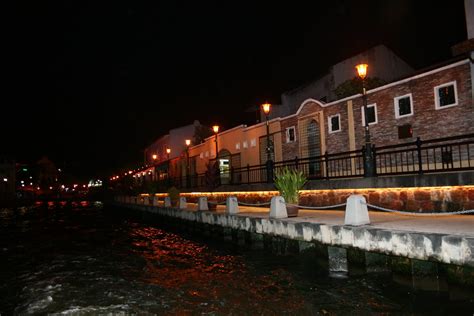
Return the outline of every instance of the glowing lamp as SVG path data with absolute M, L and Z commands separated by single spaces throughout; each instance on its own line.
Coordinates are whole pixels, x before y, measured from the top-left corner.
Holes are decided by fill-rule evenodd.
M 367 71 L 368 65 L 366 64 L 360 64 L 356 66 L 357 72 L 359 77 L 363 80 L 367 75 Z
M 156 160 L 157 159 L 157 155 L 155 154 L 152 155 L 153 160 Z
M 264 111 L 265 115 L 268 115 L 270 113 L 271 105 L 270 103 L 266 103 L 262 105 L 263 113 Z
M 171 149 L 169 148 L 167 148 L 166 151 L 167 154 L 170 154 L 171 153 Z
M 186 146 L 190 146 L 191 142 L 191 140 L 187 139 L 185 141 Z
M 218 125 L 214 125 L 212 128 L 215 134 L 216 132 L 216 135 L 219 131 L 219 126 Z

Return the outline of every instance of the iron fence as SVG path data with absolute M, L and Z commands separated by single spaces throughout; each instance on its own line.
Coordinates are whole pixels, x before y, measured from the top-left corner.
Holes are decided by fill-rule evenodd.
M 376 176 L 418 174 L 470 170 L 474 170 L 474 134 L 434 139 L 422 141 L 419 137 L 413 142 L 388 146 L 372 147 L 372 152 L 375 160 Z M 284 168 L 288 168 L 300 171 L 310 180 L 364 177 L 364 148 L 357 150 L 302 158 L 295 157 L 295 159 L 277 162 L 273 164 L 273 170 L 268 170 L 268 166 L 264 164 L 232 168 L 227 172 L 221 173 L 216 185 L 229 184 L 235 185 L 264 183 L 268 182 L 267 173 L 276 174 Z M 204 174 L 196 174 L 188 176 L 166 179 L 167 183 L 183 189 L 205 189 L 209 187 L 209 181 Z

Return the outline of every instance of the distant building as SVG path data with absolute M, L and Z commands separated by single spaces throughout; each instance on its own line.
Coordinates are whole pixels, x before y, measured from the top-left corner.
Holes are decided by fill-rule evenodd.
M 337 98 L 334 90 L 342 83 L 355 77 L 356 75 L 355 65 L 362 63 L 369 63 L 369 77 L 378 78 L 386 82 L 391 82 L 408 75 L 414 72 L 414 69 L 384 45 L 379 45 L 357 55 L 344 60 L 330 67 L 328 73 L 316 80 L 307 84 L 286 92 L 281 95 L 281 100 L 282 104 L 273 106 L 270 118 L 281 117 L 293 114 L 297 111 L 302 102 L 310 98 L 325 103 L 335 101 Z M 262 112 L 262 122 L 264 117 Z
M 201 125 L 199 121 L 196 120 L 191 124 L 169 130 L 169 133 L 160 137 L 144 150 L 144 159 L 145 165 L 154 165 L 170 159 L 173 159 L 180 156 L 186 147 L 185 140 L 189 138 L 192 142 L 195 133 L 195 129 Z M 167 153 L 167 149 L 171 149 L 169 155 Z
M 198 129 L 201 125 L 199 121 L 196 120 L 191 124 L 169 130 L 169 133 L 160 137 L 144 150 L 144 163 L 147 168 L 144 170 L 142 169 L 138 172 L 133 172 L 133 177 L 139 180 L 140 182 L 148 179 L 157 180 L 162 179 L 167 176 L 170 169 L 176 169 L 180 167 L 172 162 L 183 156 L 186 150 L 186 144 L 185 142 L 188 138 L 192 143 L 197 127 Z

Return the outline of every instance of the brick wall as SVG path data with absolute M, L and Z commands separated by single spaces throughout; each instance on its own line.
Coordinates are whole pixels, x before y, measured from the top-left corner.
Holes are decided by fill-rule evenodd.
M 456 66 L 426 75 L 421 74 L 406 82 L 395 83 L 391 86 L 370 92 L 367 96 L 367 104 L 376 103 L 378 123 L 369 126 L 372 143 L 379 146 L 413 142 L 418 136 L 423 140 L 460 135 L 474 132 L 474 110 L 469 63 L 461 63 Z M 348 126 L 347 99 L 340 102 L 331 103 L 326 106 L 321 106 L 315 102 L 310 101 L 306 103 L 297 117 L 298 119 L 311 113 L 322 110 L 324 114 L 324 125 L 326 132 L 326 146 L 329 153 L 349 151 L 349 131 Z M 438 110 L 435 109 L 435 100 L 434 87 L 452 81 L 456 81 L 458 101 L 458 105 Z M 350 99 L 353 103 L 354 128 L 356 149 L 360 149 L 364 144 L 365 131 L 362 122 L 362 96 Z M 413 103 L 413 115 L 397 119 L 395 115 L 394 97 L 411 94 Z M 340 114 L 341 132 L 328 133 L 328 117 L 336 114 Z M 398 126 L 410 124 L 413 130 L 413 137 L 404 139 L 398 139 Z M 289 153 L 295 149 L 287 145 L 282 151 Z M 281 124 L 286 124 L 287 120 L 283 119 Z
M 281 121 L 282 148 L 282 160 L 290 160 L 295 158 L 295 156 L 299 156 L 299 143 L 298 138 L 299 136 L 297 126 L 297 116 L 293 116 Z M 290 143 L 286 143 L 286 128 L 295 126 L 295 141 Z

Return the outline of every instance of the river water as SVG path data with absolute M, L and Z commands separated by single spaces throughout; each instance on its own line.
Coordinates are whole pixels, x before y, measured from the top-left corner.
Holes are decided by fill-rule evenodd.
M 100 202 L 64 203 L 41 204 L 31 208 L 0 210 L 0 315 L 22 314 L 94 315 L 98 314 L 117 315 L 289 315 L 408 314 L 434 314 L 473 315 L 474 301 L 471 295 L 456 295 L 443 291 L 420 291 L 393 281 L 392 275 L 386 273 L 350 275 L 331 274 L 314 266 L 302 263 L 298 257 L 293 255 L 278 256 L 261 250 L 251 250 L 223 242 L 190 235 L 131 212 L 104 206 Z

